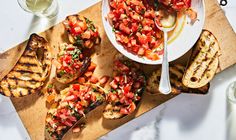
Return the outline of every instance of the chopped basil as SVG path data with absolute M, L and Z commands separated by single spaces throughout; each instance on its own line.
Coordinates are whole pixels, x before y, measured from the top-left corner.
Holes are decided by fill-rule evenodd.
M 94 106 L 95 103 L 94 102 L 90 104 L 91 107 Z
M 116 32 L 116 30 L 114 26 L 112 28 L 113 33 L 114 32 Z
M 60 74 L 61 76 L 65 74 L 65 71 L 63 70 L 59 72 L 59 76 Z
M 141 11 L 142 16 L 143 14 L 144 16 L 145 11 L 143 8 Z
M 96 29 L 92 22 L 93 21 L 88 20 L 90 19 L 85 18 L 86 22 L 88 25 L 88 30 L 91 30 L 95 32 Z
M 88 27 L 88 29 L 93 31 L 94 33 L 96 30 L 96 29 L 94 25 L 92 24 L 91 23 Z
M 81 117 L 79 113 L 75 112 L 74 116 L 78 119 L 82 118 Z
M 115 91 L 112 87 L 111 91 L 112 93 L 116 93 L 116 89 Z
M 80 38 L 82 37 L 78 36 L 77 37 L 75 44 L 79 46 L 84 47 L 84 41 Z
M 98 90 L 96 88 L 92 88 L 92 91 L 95 92 Z
M 96 94 L 96 100 L 102 100 L 103 98 L 103 96 L 98 94 Z
M 50 84 L 46 87 L 48 88 L 52 88 L 53 86 L 54 85 Z
M 139 23 L 138 31 L 139 33 L 142 29 L 144 27 L 140 24 Z
M 132 31 L 129 35 L 130 38 L 133 34 L 133 33 Z
M 75 53 L 72 55 L 72 59 L 74 59 L 78 58 L 79 54 L 78 56 L 78 53 Z
M 154 5 L 155 9 L 157 9 L 159 5 L 159 1 L 158 0 L 154 0 Z
M 85 20 L 87 24 L 91 24 L 93 22 L 91 21 L 87 18 L 85 18 Z

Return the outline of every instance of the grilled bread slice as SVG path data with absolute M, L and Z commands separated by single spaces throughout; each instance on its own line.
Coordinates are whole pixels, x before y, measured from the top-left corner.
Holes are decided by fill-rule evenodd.
M 84 48 L 89 48 L 89 49 L 96 45 L 98 45 L 101 41 L 101 39 L 98 32 L 98 28 L 94 25 L 92 21 L 91 21 L 87 18 L 81 15 L 75 14 L 76 15 L 71 15 L 66 17 L 66 19 L 63 23 L 65 28 L 66 29 L 68 34 L 68 38 L 70 42 L 71 43 L 77 46 Z
M 28 95 L 37 92 L 43 85 L 46 79 L 49 75 L 49 74 L 51 67 L 51 54 L 49 48 L 48 42 L 42 37 L 41 37 L 36 34 L 32 34 L 29 39 L 28 43 L 24 52 L 12 70 L 4 77 L 0 83 L 0 92 L 2 95 L 15 97 L 19 97 Z
M 111 88 L 106 97 L 107 104 L 103 112 L 103 117 L 107 119 L 119 119 L 132 113 L 136 110 L 137 107 L 140 102 L 141 98 L 146 86 L 146 79 L 144 74 L 133 62 L 126 60 L 116 60 L 115 63 L 113 74 L 114 75 L 113 79 L 110 83 Z
M 184 86 L 182 82 L 182 78 L 184 73 L 185 67 L 179 64 L 175 64 L 170 66 L 170 80 L 172 88 L 172 94 L 179 94 L 183 92 L 186 93 L 207 94 L 209 88 L 209 84 L 206 85 L 200 88 L 195 88 L 195 89 Z M 158 91 L 159 85 L 159 81 L 161 74 L 161 70 L 159 67 L 159 69 L 154 72 L 153 72 L 152 76 L 149 77 L 147 84 L 147 91 L 151 94 L 160 94 L 159 89 Z
M 56 68 L 57 66 L 56 73 L 56 79 L 61 83 L 65 84 L 69 83 L 73 81 L 83 74 L 91 64 L 91 58 L 87 57 L 84 58 L 82 52 L 82 50 L 77 47 L 70 44 L 67 44 L 65 43 L 60 45 L 60 51 L 57 60 L 53 60 L 56 61 Z
M 82 118 L 88 113 L 93 110 L 97 107 L 102 104 L 104 100 L 103 93 L 99 91 L 94 87 L 88 86 L 90 85 L 84 85 L 74 84 L 69 87 L 61 91 L 58 98 L 57 97 L 58 102 L 55 102 L 47 112 L 45 129 L 50 139 L 58 139 L 58 140 L 62 139 L 66 132 L 74 126 L 79 122 L 81 118 Z
M 194 88 L 198 88 L 203 86 L 210 82 L 214 76 L 218 68 L 219 61 L 218 57 L 220 48 L 217 40 L 215 36 L 210 32 L 206 30 L 204 30 L 201 35 L 200 38 L 196 44 L 190 59 L 189 63 L 182 80 L 183 84 L 187 87 Z

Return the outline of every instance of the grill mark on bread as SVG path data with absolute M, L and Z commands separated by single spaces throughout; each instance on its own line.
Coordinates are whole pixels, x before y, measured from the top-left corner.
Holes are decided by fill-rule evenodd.
M 213 34 L 206 30 L 204 30 L 201 35 L 193 50 L 190 61 L 189 62 L 188 67 L 183 77 L 182 81 L 185 86 L 192 88 L 199 88 L 205 85 L 210 82 L 210 81 L 213 77 L 214 76 L 218 66 L 219 62 L 218 58 L 218 54 L 220 49 L 220 47 L 217 40 Z
M 41 76 L 41 73 L 37 72 L 35 72 L 27 70 L 15 70 L 15 71 L 20 73 L 23 74 L 24 73 L 37 74 L 40 76 Z
M 39 66 L 37 64 L 33 63 L 17 63 L 20 65 L 24 65 L 28 67 L 35 66 Z
M 19 78 L 15 77 L 7 77 L 10 79 L 16 81 L 16 82 L 20 81 L 24 82 L 22 81 L 27 82 L 29 82 L 34 84 L 42 82 L 34 79 L 28 80 L 23 80 Z
M 205 67 L 207 68 L 203 71 L 201 77 L 197 80 L 199 81 L 208 73 L 206 72 L 210 70 L 210 67 L 209 66 L 213 63 L 217 56 L 217 51 L 211 60 L 208 64 L 208 67 Z
M 172 94 L 180 94 L 181 92 L 194 93 L 198 93 L 203 94 L 207 93 L 207 92 L 209 88 L 209 84 L 201 88 L 194 89 L 190 88 L 187 87 L 183 85 L 182 80 L 183 75 L 185 67 L 181 65 L 177 64 L 175 65 L 171 65 L 170 68 L 170 80 L 172 88 Z M 159 70 L 155 71 L 149 79 L 148 81 L 147 92 L 148 90 L 151 94 L 160 93 L 158 89 L 160 76 L 161 72 L 160 74 L 161 69 L 157 69 Z
M 51 60 L 51 55 L 49 51 L 48 50 L 48 46 L 49 48 L 47 41 L 43 38 L 35 34 L 32 34 L 29 39 L 28 43 L 24 52 L 12 70 L 4 78 L 0 83 L 0 90 L 1 94 L 8 96 L 20 97 L 23 96 L 31 94 L 36 92 L 36 90 L 40 89 L 44 83 L 42 82 L 47 78 L 49 71 L 51 67 L 50 58 Z M 39 54 L 42 61 L 39 60 L 36 55 L 36 50 L 41 49 L 45 50 L 45 52 Z M 42 70 L 42 65 L 44 65 L 44 67 L 45 71 Z

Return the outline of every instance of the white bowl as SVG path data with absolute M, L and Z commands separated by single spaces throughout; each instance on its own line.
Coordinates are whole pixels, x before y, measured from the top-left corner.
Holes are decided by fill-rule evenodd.
M 198 20 L 193 24 L 187 24 L 187 20 L 183 20 L 183 18 L 179 21 L 184 23 L 182 30 L 178 34 L 176 38 L 168 44 L 168 58 L 169 62 L 175 60 L 180 57 L 184 55 L 185 53 L 191 49 L 198 39 L 200 35 L 203 28 L 205 17 L 205 7 L 204 0 L 192 0 L 192 8 L 197 12 L 198 16 Z M 109 39 L 116 49 L 124 55 L 130 59 L 135 60 L 133 61 L 139 62 L 145 64 L 161 64 L 162 62 L 162 56 L 159 60 L 153 61 L 148 59 L 144 57 L 140 57 L 131 53 L 124 49 L 124 47 L 116 41 L 115 35 L 112 30 L 112 27 L 109 22 L 106 18 L 108 14 L 110 11 L 109 0 L 103 0 L 102 5 L 102 19 L 105 31 Z M 176 28 L 181 28 L 179 23 Z M 169 40 L 173 40 L 171 36 Z

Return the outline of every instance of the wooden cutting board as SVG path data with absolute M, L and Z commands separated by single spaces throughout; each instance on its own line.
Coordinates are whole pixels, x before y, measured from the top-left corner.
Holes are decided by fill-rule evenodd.
M 90 113 L 85 121 L 88 122 L 86 128 L 79 134 L 71 134 L 71 131 L 66 135 L 65 139 L 76 139 L 85 140 L 96 139 L 121 125 L 163 103 L 169 99 L 174 97 L 173 95 L 163 96 L 165 95 L 151 96 L 153 95 L 144 94 L 141 104 L 139 108 L 136 113 L 131 116 L 118 120 L 105 120 L 101 117 L 102 115 L 103 106 Z M 219 6 L 216 0 L 206 0 L 206 17 L 205 24 L 204 28 L 209 30 L 217 37 L 221 47 L 220 66 L 220 71 L 221 71 L 236 63 L 236 36 L 225 16 L 224 13 Z M 11 99 L 20 117 L 30 136 L 32 140 L 40 140 L 45 139 L 44 128 L 45 123 L 44 122 L 47 111 L 45 102 L 46 98 L 37 94 L 33 94 L 26 97 L 20 98 L 13 98 Z M 85 16 L 92 20 L 99 28 L 101 34 L 102 42 L 99 49 L 96 54 L 92 59 L 96 63 L 98 64 L 98 68 L 95 71 L 95 75 L 111 74 L 112 70 L 112 58 L 117 52 L 112 45 L 108 39 L 105 33 L 102 25 L 101 12 L 101 2 L 79 13 Z M 61 23 L 60 23 L 40 34 L 48 40 L 52 48 L 56 47 L 59 43 L 67 41 L 64 33 L 64 29 Z M 20 55 L 24 49 L 23 43 L 8 51 L 0 55 L 0 63 L 3 64 L 2 62 L 11 62 L 10 64 L 14 66 Z M 12 67 L 7 67 L 3 69 L 0 67 L 0 77 L 5 74 L 9 72 Z M 151 70 L 156 68 L 156 66 L 149 66 L 143 65 L 145 70 L 146 68 L 149 74 Z M 178 60 L 176 60 L 182 62 L 183 58 L 189 56 L 187 54 Z

